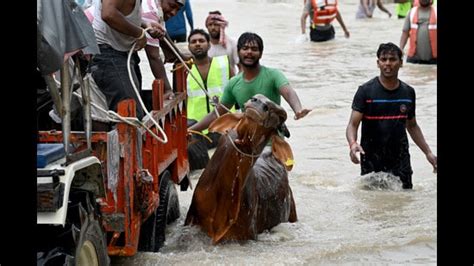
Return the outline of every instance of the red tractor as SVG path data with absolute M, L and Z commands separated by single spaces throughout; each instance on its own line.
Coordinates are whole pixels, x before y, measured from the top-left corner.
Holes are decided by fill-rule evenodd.
M 59 87 L 52 79 L 51 74 L 41 73 L 56 108 L 59 112 L 62 119 L 61 129 L 42 130 L 38 132 L 37 171 L 37 222 L 38 238 L 37 243 L 38 265 L 74 264 L 83 265 L 106 265 L 110 263 L 109 256 L 133 256 L 138 250 L 156 252 L 162 246 L 165 239 L 165 229 L 168 224 L 178 218 L 180 214 L 176 184 L 180 185 L 181 190 L 186 190 L 190 184 L 188 179 L 189 169 L 187 150 L 186 81 L 186 71 L 182 68 L 174 72 L 174 97 L 170 99 L 163 99 L 163 83 L 160 79 L 153 82 L 153 109 L 150 113 L 157 124 L 146 121 L 139 126 L 126 120 L 115 122 L 110 130 L 100 131 L 92 131 L 90 112 L 91 106 L 87 96 L 83 98 L 84 111 L 84 130 L 78 131 L 71 130 L 70 101 L 73 88 L 68 59 L 60 67 L 61 78 Z M 120 117 L 134 117 L 136 102 L 132 100 L 125 100 L 119 103 L 117 112 Z M 88 87 L 82 82 L 83 78 L 77 70 L 83 95 L 89 95 Z M 38 23 L 39 38 L 47 39 L 46 33 L 41 30 L 47 26 Z M 155 137 L 160 134 L 167 137 L 167 142 Z M 41 1 L 42 5 L 53 4 L 48 1 Z

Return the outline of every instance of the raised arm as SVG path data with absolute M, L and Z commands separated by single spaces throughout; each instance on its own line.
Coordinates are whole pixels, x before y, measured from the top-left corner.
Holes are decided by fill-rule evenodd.
M 303 109 L 299 98 L 295 91 L 291 86 L 291 85 L 288 84 L 283 86 L 279 89 L 280 93 L 283 97 L 288 103 L 294 112 L 295 114 L 294 119 L 297 120 L 306 116 L 311 110 L 312 109 L 307 109 L 305 108 Z

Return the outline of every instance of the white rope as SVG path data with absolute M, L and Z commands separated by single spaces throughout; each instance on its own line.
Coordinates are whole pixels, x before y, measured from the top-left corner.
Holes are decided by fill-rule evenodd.
M 151 120 L 156 127 L 160 132 L 160 133 L 163 137 L 163 139 L 158 137 L 158 136 L 153 133 L 152 134 L 157 140 L 163 143 L 167 143 L 169 141 L 168 140 L 167 136 L 163 130 L 148 111 L 144 104 L 133 80 L 133 79 L 130 67 L 130 62 L 131 56 L 134 51 L 135 45 L 136 47 L 136 41 L 132 46 L 128 54 L 127 63 L 127 68 L 129 76 L 130 81 L 135 92 L 138 100 L 142 108 L 146 114 Z M 116 114 L 119 118 L 120 117 L 118 114 L 112 111 L 107 112 L 115 116 Z M 147 27 L 144 31 L 151 29 L 151 27 Z M 151 129 L 150 131 L 145 125 L 146 130 L 151 133 Z M 141 121 L 139 123 L 143 124 Z
M 111 122 L 123 122 L 128 124 L 137 128 L 142 127 L 151 134 L 154 138 L 163 143 L 167 143 L 168 139 L 164 131 L 159 125 L 153 118 L 146 108 L 139 94 L 132 77 L 130 67 L 130 63 L 131 55 L 136 44 L 136 41 L 130 51 L 128 55 L 127 62 L 127 68 L 129 76 L 131 82 L 138 99 L 142 107 L 146 113 L 159 130 L 161 134 L 164 138 L 163 139 L 158 136 L 141 121 L 135 117 L 124 117 L 115 112 L 111 110 L 106 110 L 102 108 L 98 105 L 92 102 L 90 103 L 99 110 L 106 114 L 106 119 Z M 82 95 L 72 90 L 75 82 L 71 82 L 70 88 L 74 95 L 82 99 Z M 73 74 L 70 81 L 74 81 L 76 75 L 76 71 L 73 71 Z M 53 77 L 54 81 L 58 84 L 60 84 L 54 74 Z M 151 29 L 148 28 L 144 30 Z
M 163 143 L 167 143 L 168 139 L 166 134 L 160 126 L 154 119 L 145 106 L 137 89 L 131 73 L 130 64 L 131 56 L 133 52 L 136 45 L 136 41 L 131 48 L 128 54 L 127 63 L 127 68 L 129 76 L 130 81 L 141 106 L 146 114 L 152 121 L 160 132 L 164 138 L 161 138 L 157 135 L 141 121 L 135 117 L 124 117 L 115 112 L 111 110 L 106 110 L 92 102 L 90 103 L 99 110 L 106 114 L 106 119 L 111 122 L 123 122 L 129 125 L 136 127 L 142 127 L 151 134 L 154 138 Z M 82 99 L 82 96 L 76 92 L 72 93 Z M 143 30 L 145 31 L 152 28 L 147 28 Z
M 154 138 L 160 140 L 160 139 L 154 132 L 144 125 L 145 124 L 138 119 L 139 118 L 133 117 L 124 117 L 115 112 L 111 110 L 106 110 L 102 108 L 98 105 L 92 102 L 91 101 L 91 105 L 92 105 L 105 114 L 106 114 L 106 118 L 108 121 L 117 123 L 119 122 L 123 122 L 135 127 L 140 127 L 144 129 L 150 133 Z M 73 92 L 74 95 L 82 99 L 82 95 L 76 92 Z
M 196 82 L 206 95 L 209 99 L 212 99 L 211 104 L 215 107 L 219 105 L 224 108 L 227 112 L 231 111 L 225 106 L 218 101 L 213 97 L 211 97 L 207 90 L 204 87 L 193 74 L 190 69 L 185 62 L 174 48 L 174 47 L 165 36 L 163 39 L 168 45 L 171 49 L 172 51 L 188 71 L 188 72 L 191 76 Z M 214 108 L 216 114 L 218 118 L 220 115 L 217 110 L 217 108 Z

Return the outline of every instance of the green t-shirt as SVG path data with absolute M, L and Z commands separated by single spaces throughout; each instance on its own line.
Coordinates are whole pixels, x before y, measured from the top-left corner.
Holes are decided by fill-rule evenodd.
M 281 100 L 281 96 L 279 90 L 282 86 L 290 84 L 287 79 L 280 70 L 269 68 L 264 66 L 260 66 L 260 73 L 251 81 L 245 81 L 243 77 L 243 73 L 240 73 L 229 80 L 227 86 L 225 87 L 221 102 L 226 105 L 235 105 L 237 102 L 243 111 L 244 107 L 244 103 L 250 99 L 253 96 L 257 94 L 262 94 L 280 106 Z

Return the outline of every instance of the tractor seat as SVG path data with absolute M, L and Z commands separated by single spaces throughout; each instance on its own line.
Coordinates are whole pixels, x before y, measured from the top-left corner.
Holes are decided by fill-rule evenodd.
M 43 168 L 50 163 L 59 159 L 63 158 L 65 155 L 64 145 L 59 143 L 44 143 L 40 144 L 37 144 L 37 168 Z

